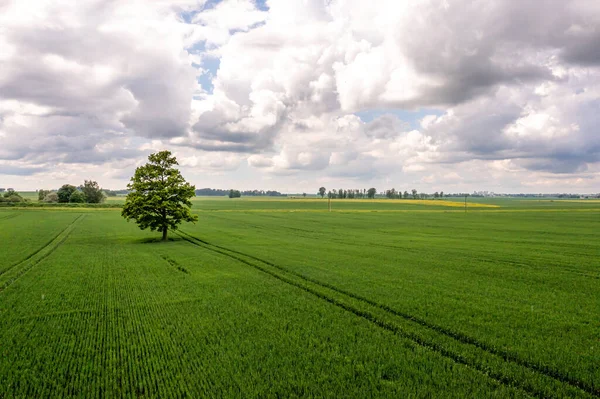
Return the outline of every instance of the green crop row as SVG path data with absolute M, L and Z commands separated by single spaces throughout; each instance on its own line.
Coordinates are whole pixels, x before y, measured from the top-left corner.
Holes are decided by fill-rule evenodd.
M 219 254 L 203 251 L 182 241 L 155 245 L 145 239 L 148 235 L 139 233 L 110 214 L 92 213 L 75 225 L 73 231 L 53 252 L 0 294 L 0 397 L 196 397 L 361 396 L 367 393 L 374 396 L 396 396 L 405 394 L 416 396 L 524 396 L 523 392 L 421 347 L 388 331 L 375 328 L 368 321 L 359 319 L 304 292 Z M 165 256 L 190 272 L 182 273 L 164 261 Z
M 461 397 L 598 397 L 600 384 L 598 337 L 600 246 L 597 236 L 600 220 L 594 212 L 475 212 L 323 213 L 267 211 L 271 203 L 256 201 L 255 210 L 228 212 L 203 210 L 197 225 L 186 225 L 166 243 L 156 242 L 155 235 L 121 219 L 117 212 L 29 210 L 0 210 L 2 266 L 0 304 L 0 398 L 33 397 Z
M 598 297 L 600 272 L 600 241 L 596 239 L 600 220 L 585 213 L 525 213 L 506 214 L 482 213 L 465 215 L 447 214 L 408 214 L 397 215 L 247 213 L 206 213 L 196 228 L 184 230 L 210 243 L 238 250 L 362 297 L 488 348 L 504 356 L 587 388 L 591 392 L 597 392 L 600 386 L 600 348 L 597 343 L 600 329 L 595 316 L 600 313 L 600 302 L 591 299 Z

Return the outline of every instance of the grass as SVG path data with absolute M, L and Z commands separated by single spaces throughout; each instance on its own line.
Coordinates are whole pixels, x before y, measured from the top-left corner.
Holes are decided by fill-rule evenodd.
M 335 212 L 326 212 L 326 199 L 199 199 L 193 205 L 201 220 L 195 225 L 186 225 L 166 243 L 155 242 L 159 234 L 140 231 L 120 218 L 118 209 L 0 209 L 0 274 L 0 384 L 0 397 L 202 397 L 428 397 L 600 397 L 600 324 L 599 203 L 560 201 L 481 200 L 490 206 L 467 211 L 432 200 L 435 205 L 400 201 L 335 201 Z

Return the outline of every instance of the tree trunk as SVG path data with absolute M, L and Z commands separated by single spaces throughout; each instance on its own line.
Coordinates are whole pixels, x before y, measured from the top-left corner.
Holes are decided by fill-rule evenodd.
M 162 241 L 167 241 L 168 226 L 164 226 L 162 230 Z

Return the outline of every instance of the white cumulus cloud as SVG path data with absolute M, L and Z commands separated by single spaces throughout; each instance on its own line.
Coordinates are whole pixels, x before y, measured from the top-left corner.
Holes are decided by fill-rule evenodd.
M 600 157 L 600 29 L 600 4 L 585 0 L 541 0 L 537 2 L 444 0 L 405 1 L 385 0 L 269 0 L 260 5 L 251 0 L 154 0 L 93 0 L 74 3 L 62 0 L 0 1 L 0 178 L 14 185 L 24 181 L 28 188 L 94 175 L 114 186 L 124 186 L 126 174 L 152 150 L 170 148 L 180 157 L 182 167 L 201 187 L 206 176 L 222 176 L 213 183 L 248 188 L 267 183 L 276 189 L 281 184 L 308 191 L 318 181 L 352 185 L 409 185 L 461 190 L 466 189 L 587 191 L 597 186 Z

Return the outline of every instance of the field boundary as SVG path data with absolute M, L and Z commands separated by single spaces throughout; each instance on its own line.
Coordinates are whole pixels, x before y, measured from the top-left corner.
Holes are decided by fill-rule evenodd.
M 86 215 L 82 214 L 78 216 L 68 225 L 48 242 L 40 248 L 23 260 L 11 266 L 0 274 L 0 294 L 4 291 L 26 273 L 53 253 L 68 237 L 76 226 Z
M 516 386 L 534 396 L 551 397 L 556 395 L 555 391 L 542 388 L 538 384 L 534 387 L 519 379 L 496 372 L 486 362 L 495 363 L 494 368 L 507 369 L 499 366 L 503 363 L 509 364 L 526 371 L 543 377 L 545 384 L 549 384 L 548 378 L 576 389 L 580 394 L 585 393 L 600 398 L 600 390 L 580 380 L 571 377 L 551 368 L 523 360 L 511 353 L 490 346 L 464 334 L 441 327 L 409 314 L 398 311 L 390 307 L 309 277 L 300 274 L 282 267 L 273 263 L 245 253 L 210 243 L 183 231 L 177 231 L 179 236 L 190 243 L 239 261 L 274 277 L 286 283 L 299 288 L 367 320 L 377 325 L 455 361 L 460 364 L 471 367 L 500 382 L 512 386 Z M 397 324 L 385 320 L 385 317 L 400 318 L 403 323 L 411 323 L 413 332 L 408 332 Z M 478 353 L 468 360 L 464 358 L 465 345 L 475 348 Z M 475 356 L 481 356 L 482 352 L 495 359 L 483 361 Z M 256 264 L 249 259 L 277 270 L 277 272 Z M 447 340 L 446 345 L 439 345 L 438 340 Z M 454 346 L 455 350 L 448 350 L 447 346 Z M 334 291 L 328 294 L 318 290 Z M 384 313 L 383 319 L 375 313 Z M 341 300 L 332 296 L 342 296 Z M 347 304 L 355 301 L 355 305 Z M 295 277 L 301 281 L 294 281 Z M 514 370 L 507 374 L 514 374 Z M 423 337 L 429 335 L 428 339 Z

